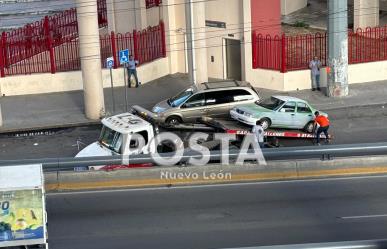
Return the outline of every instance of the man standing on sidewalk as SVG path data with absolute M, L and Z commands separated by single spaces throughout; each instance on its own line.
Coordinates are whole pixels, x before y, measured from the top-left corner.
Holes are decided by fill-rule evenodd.
M 139 83 L 137 74 L 137 70 L 136 68 L 138 64 L 138 61 L 136 60 L 134 60 L 133 55 L 130 55 L 129 59 L 127 65 L 128 63 L 127 71 L 128 69 L 128 86 L 130 89 L 131 85 L 131 76 L 133 75 L 135 77 L 136 83 L 136 89 L 139 85 Z
M 318 130 L 317 128 L 316 137 L 316 144 L 319 145 L 320 145 L 320 137 L 321 133 L 324 133 L 326 138 L 326 142 L 329 142 L 329 136 L 328 132 L 330 124 L 330 122 L 328 118 L 326 116 L 322 115 L 317 111 L 315 113 L 315 124 L 314 131 L 316 128 L 318 124 L 319 126 Z
M 311 71 L 312 90 L 313 91 L 317 90 L 320 91 L 320 69 L 322 65 L 320 60 L 319 60 L 317 56 L 314 56 L 313 60 L 309 62 L 309 67 Z
M 256 140 L 261 148 L 265 147 L 264 146 L 264 131 L 262 127 L 261 122 L 259 120 L 255 123 L 257 124 L 253 126 L 252 131 L 252 132 L 255 136 Z

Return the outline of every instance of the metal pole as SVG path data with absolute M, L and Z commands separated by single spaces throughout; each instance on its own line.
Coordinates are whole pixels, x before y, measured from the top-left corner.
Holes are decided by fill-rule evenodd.
M 114 92 L 113 79 L 112 72 L 112 68 L 110 68 L 110 72 L 111 86 L 112 99 L 113 109 L 113 114 L 115 114 L 115 103 Z
M 4 126 L 3 125 L 2 113 L 1 106 L 1 102 L 0 105 L 0 127 Z M 1 98 L 1 97 L 0 96 L 0 98 Z
M 128 80 L 126 78 L 126 62 L 124 65 L 124 80 L 125 96 L 125 111 L 128 112 L 128 96 L 127 98 L 128 91 L 127 93 L 128 84 L 131 84 L 128 81 L 129 80 L 129 76 L 128 75 Z
M 349 95 L 348 84 L 348 11 L 347 0 L 328 0 L 328 42 L 329 46 L 328 53 L 328 90 L 327 92 L 329 97 L 341 97 Z
M 185 0 L 189 2 L 186 5 L 186 22 L 187 44 L 188 66 L 188 71 L 190 80 L 192 84 L 197 84 L 196 75 L 196 68 L 195 47 L 194 41 L 195 37 L 193 27 L 194 22 L 193 15 L 193 0 Z

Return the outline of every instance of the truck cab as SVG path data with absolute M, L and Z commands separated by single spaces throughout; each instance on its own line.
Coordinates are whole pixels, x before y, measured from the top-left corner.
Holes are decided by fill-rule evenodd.
M 89 145 L 77 154 L 76 157 L 108 156 L 117 155 L 125 155 L 148 154 L 156 151 L 155 144 L 151 142 L 155 135 L 154 126 L 150 123 L 137 115 L 130 113 L 121 114 L 105 118 L 101 121 L 103 126 L 98 141 L 95 142 Z M 137 139 L 132 139 L 133 137 L 139 135 L 143 137 L 145 144 L 138 150 L 132 150 L 138 147 L 136 143 Z M 103 166 L 90 166 L 89 169 L 98 169 L 103 168 Z

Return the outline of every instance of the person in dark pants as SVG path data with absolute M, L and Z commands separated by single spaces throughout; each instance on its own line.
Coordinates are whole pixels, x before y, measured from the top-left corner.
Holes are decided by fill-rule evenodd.
M 254 125 L 252 129 L 252 133 L 253 133 L 256 139 L 256 140 L 261 148 L 265 147 L 264 146 L 264 130 L 263 130 L 261 122 L 258 120 L 257 122 L 256 120 L 256 125 Z
M 136 82 L 136 89 L 139 85 L 139 83 L 137 74 L 137 70 L 136 68 L 138 64 L 138 61 L 134 59 L 132 55 L 130 55 L 127 65 L 128 75 L 128 86 L 130 89 L 131 85 L 130 81 L 132 74 L 135 78 Z
M 320 137 L 321 133 L 324 133 L 326 138 L 326 142 L 329 142 L 329 136 L 328 132 L 330 124 L 330 122 L 328 118 L 326 116 L 322 115 L 317 111 L 315 113 L 315 126 L 314 128 L 315 130 L 318 124 L 319 126 L 318 130 L 317 128 L 316 137 L 316 144 L 319 145 L 320 145 Z

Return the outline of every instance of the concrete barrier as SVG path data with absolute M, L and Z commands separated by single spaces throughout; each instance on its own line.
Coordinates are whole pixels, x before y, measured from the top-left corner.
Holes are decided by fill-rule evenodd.
M 282 161 L 270 162 L 265 166 L 259 165 L 252 163 L 241 166 L 231 165 L 222 165 L 216 164 L 204 166 L 174 167 L 164 167 L 144 168 L 110 171 L 98 171 L 76 172 L 65 171 L 59 172 L 45 173 L 46 181 L 46 187 L 48 191 L 64 191 L 90 189 L 123 188 L 133 188 L 163 186 L 186 185 L 209 184 L 254 181 L 261 181 L 284 180 L 312 178 L 322 178 L 324 177 L 387 173 L 387 156 L 376 156 L 372 157 L 366 157 L 344 158 L 324 161 L 316 160 Z

